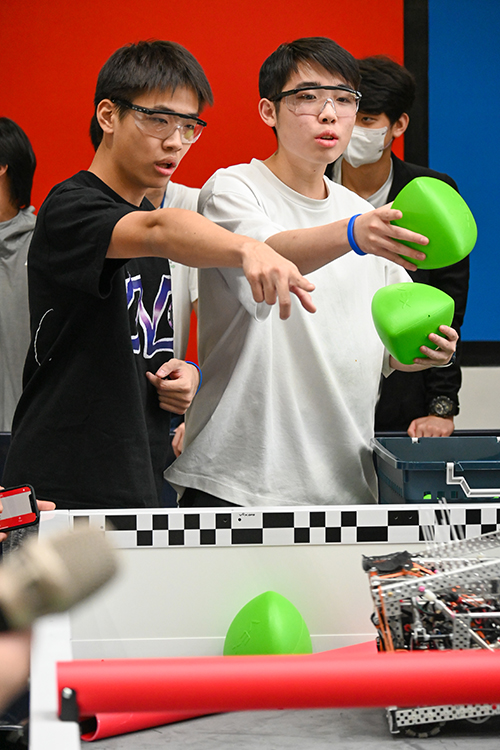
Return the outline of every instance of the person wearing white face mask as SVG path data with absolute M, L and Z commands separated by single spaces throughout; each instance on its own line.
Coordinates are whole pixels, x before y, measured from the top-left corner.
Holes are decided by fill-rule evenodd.
M 351 139 L 341 158 L 327 168 L 326 173 L 330 178 L 355 192 L 377 208 L 391 202 L 405 185 L 416 177 L 425 175 L 443 180 L 458 190 L 456 183 L 448 175 L 400 160 L 391 150 L 392 142 L 403 135 L 410 122 L 409 113 L 415 97 L 415 82 L 411 72 L 385 56 L 375 56 L 359 60 L 361 79 L 360 90 L 362 97 Z M 458 394 L 461 386 L 460 347 L 459 341 L 456 363 L 447 368 L 415 373 L 396 372 L 382 383 L 375 419 L 375 430 L 380 431 L 407 431 L 411 437 L 449 436 L 454 430 L 454 417 L 459 411 Z M 459 333 L 465 312 L 469 277 L 469 257 L 454 265 L 440 269 L 409 272 L 414 281 L 433 285 L 451 295 L 455 301 L 455 316 L 451 326 Z
M 385 150 L 391 146 L 393 139 L 392 136 L 388 144 L 385 143 L 387 133 L 389 129 L 387 126 L 379 128 L 369 128 L 365 126 L 354 125 L 350 141 L 342 157 L 355 169 L 365 164 L 372 164 L 380 160 Z

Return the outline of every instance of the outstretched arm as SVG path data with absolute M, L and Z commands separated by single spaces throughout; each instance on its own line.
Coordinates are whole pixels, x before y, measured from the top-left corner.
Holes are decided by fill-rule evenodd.
M 290 293 L 296 294 L 304 308 L 312 313 L 316 309 L 309 294 L 315 286 L 302 276 L 294 264 L 274 251 L 267 245 L 244 236 L 227 231 L 200 215 L 188 210 L 169 208 L 152 211 L 140 211 L 128 213 L 118 221 L 113 231 L 107 254 L 107 258 L 165 257 L 184 264 L 200 268 L 221 267 L 241 267 L 251 286 L 255 302 L 265 302 L 271 305 L 279 301 L 281 319 L 288 318 L 291 311 Z
M 266 242 L 278 252 L 295 263 L 302 273 L 309 273 L 352 250 L 347 239 L 348 218 L 336 222 L 318 227 L 284 231 L 270 237 Z M 364 253 L 383 257 L 409 270 L 415 271 L 417 267 L 399 254 L 421 260 L 425 259 L 425 253 L 402 245 L 397 240 L 409 241 L 425 246 L 429 240 L 424 236 L 389 223 L 393 220 L 402 218 L 402 213 L 387 206 L 361 214 L 355 219 L 353 231 L 355 242 Z

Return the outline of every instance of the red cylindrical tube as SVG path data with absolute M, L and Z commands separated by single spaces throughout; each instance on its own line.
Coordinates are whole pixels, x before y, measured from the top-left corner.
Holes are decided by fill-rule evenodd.
M 163 711 L 161 712 L 148 712 L 132 713 L 128 712 L 112 713 L 99 713 L 92 717 L 95 721 L 95 728 L 82 734 L 81 739 L 85 741 L 92 741 L 105 738 L 185 720 L 197 717 L 203 715 L 198 712 L 174 711 Z
M 189 711 L 159 711 L 161 712 L 117 713 L 99 713 L 92 718 L 96 726 L 80 735 L 83 741 L 93 741 L 107 737 L 115 736 L 144 729 L 182 721 L 204 715 L 204 713 Z M 375 640 L 363 643 L 314 654 L 318 658 L 348 658 L 352 656 L 364 655 L 377 652 Z
M 170 658 L 166 659 L 86 660 L 58 663 L 58 688 L 70 687 L 76 691 L 80 715 L 134 711 L 193 711 L 204 713 L 244 710 L 375 707 L 481 703 L 496 703 L 500 694 L 500 659 L 495 653 L 472 650 L 468 651 L 379 653 L 339 658 L 318 659 L 316 655 Z

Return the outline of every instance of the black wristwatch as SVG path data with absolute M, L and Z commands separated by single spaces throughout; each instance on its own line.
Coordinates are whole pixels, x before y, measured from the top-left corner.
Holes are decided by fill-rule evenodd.
M 448 397 L 446 396 L 437 396 L 432 399 L 429 405 L 429 415 L 435 415 L 441 417 L 454 417 L 458 412 L 457 404 Z

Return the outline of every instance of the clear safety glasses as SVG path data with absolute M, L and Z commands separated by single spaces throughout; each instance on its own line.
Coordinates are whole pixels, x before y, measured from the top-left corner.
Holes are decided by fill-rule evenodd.
M 297 115 L 310 115 L 319 116 L 329 102 L 335 110 L 337 118 L 355 116 L 358 110 L 361 93 L 346 86 L 313 86 L 284 91 L 269 100 L 278 101 L 284 100 L 288 109 Z
M 180 133 L 182 142 L 186 144 L 191 144 L 197 141 L 208 123 L 194 116 L 165 110 L 150 109 L 135 105 L 127 101 L 119 99 L 112 99 L 111 101 L 120 106 L 132 110 L 137 127 L 146 134 L 159 139 L 164 140 L 168 138 L 178 129 Z

